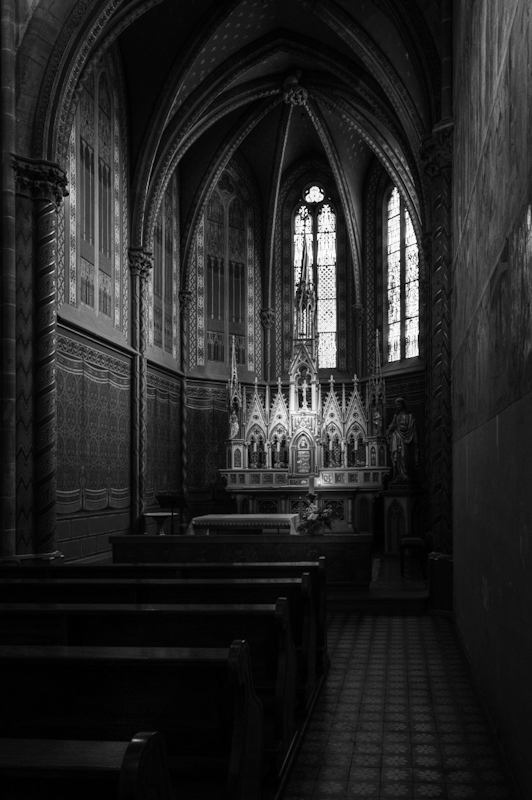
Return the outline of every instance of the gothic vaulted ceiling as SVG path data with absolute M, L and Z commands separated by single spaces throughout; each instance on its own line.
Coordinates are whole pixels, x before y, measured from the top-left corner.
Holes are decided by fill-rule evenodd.
M 318 157 L 328 162 L 352 226 L 352 244 L 360 241 L 363 181 L 371 158 L 379 158 L 409 199 L 417 219 L 423 217 L 419 146 L 438 118 L 439 70 L 438 44 L 439 12 L 435 1 L 275 0 L 164 0 L 153 5 L 121 31 L 117 39 L 124 65 L 130 103 L 132 161 L 135 181 L 147 203 L 136 210 L 137 237 L 149 238 L 150 222 L 168 176 L 179 163 L 182 181 L 184 230 L 194 231 L 194 221 L 188 209 L 198 208 L 231 155 L 238 154 L 247 162 L 256 180 L 266 219 L 279 177 L 305 158 Z
M 423 220 L 425 201 L 419 154 L 421 142 L 431 131 L 440 114 L 439 0 L 87 0 L 83 2 L 42 0 L 39 7 L 61 9 L 67 22 L 79 14 L 77 35 L 92 43 L 90 48 L 72 48 L 71 73 L 88 71 L 108 45 L 117 46 L 123 64 L 129 113 L 131 172 L 136 202 L 132 233 L 133 244 L 149 246 L 152 224 L 164 188 L 175 167 L 179 166 L 182 190 L 182 226 L 187 244 L 193 234 L 196 214 L 230 158 L 235 155 L 248 165 L 263 203 L 263 220 L 269 219 L 281 177 L 305 159 L 318 158 L 329 165 L 350 224 L 351 245 L 356 250 L 360 245 L 363 186 L 370 160 L 378 158 L 401 189 L 419 226 Z M 69 106 L 68 86 L 74 99 L 73 80 L 65 75 L 63 93 L 56 102 Z M 50 131 L 63 124 L 55 120 L 51 103 Z

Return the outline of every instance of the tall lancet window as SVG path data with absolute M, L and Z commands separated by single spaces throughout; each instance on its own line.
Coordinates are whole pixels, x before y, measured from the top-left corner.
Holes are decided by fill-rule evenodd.
M 336 239 L 337 227 L 335 210 L 326 198 L 324 190 L 314 183 L 304 194 L 304 202 L 296 208 L 294 220 L 294 290 L 297 304 L 297 293 L 301 283 L 303 265 L 308 271 L 308 286 L 316 292 L 317 304 L 316 320 L 318 340 L 318 367 L 323 369 L 336 368 L 337 364 L 337 243 Z
M 411 218 L 395 186 L 391 192 L 387 205 L 387 247 L 386 270 L 387 302 L 387 329 L 386 333 L 388 362 L 392 362 L 419 356 L 419 250 Z

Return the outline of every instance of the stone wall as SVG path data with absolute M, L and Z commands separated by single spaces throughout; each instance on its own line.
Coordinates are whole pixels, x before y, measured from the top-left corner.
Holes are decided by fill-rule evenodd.
M 527 0 L 492 0 L 488 3 L 469 2 L 455 4 L 455 66 L 453 198 L 454 223 L 453 346 L 453 458 L 455 609 L 457 622 L 502 745 L 524 796 L 532 798 L 532 774 L 528 763 L 532 742 L 530 722 L 532 715 L 530 610 L 532 606 L 532 460 L 529 453 L 532 440 L 532 160 L 532 83 L 530 76 L 532 37 L 531 7 Z

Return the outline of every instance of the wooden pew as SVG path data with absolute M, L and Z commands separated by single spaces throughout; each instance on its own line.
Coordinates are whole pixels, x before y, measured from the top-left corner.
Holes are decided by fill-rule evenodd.
M 266 578 L 300 577 L 303 572 L 307 572 L 311 575 L 316 621 L 317 652 L 316 671 L 321 674 L 327 671 L 329 664 L 327 645 L 327 610 L 326 565 L 324 556 L 320 556 L 317 561 L 263 562 L 177 563 L 129 564 L 107 564 L 103 565 L 67 564 L 51 561 L 38 566 L 34 565 L 0 566 L 0 577 L 30 577 L 99 578 L 117 577 L 128 578 Z
M 285 598 L 279 598 L 275 604 L 251 605 L 191 605 L 61 604 L 0 604 L 0 644 L 64 645 L 79 646 L 99 645 L 110 646 L 186 647 L 223 647 L 235 639 L 245 639 L 250 647 L 253 683 L 263 707 L 264 719 L 264 748 L 268 780 L 279 781 L 295 748 L 298 734 L 294 716 L 296 697 L 296 653 L 291 634 L 288 604 Z
M 76 800 L 144 800 L 151 800 L 155 797 L 165 800 L 174 800 L 171 786 L 163 736 L 157 732 L 148 733 L 140 732 L 129 742 L 26 739 L 0 739 L 0 789 L 2 800 L 57 800 L 70 797 Z
M 165 739 L 173 790 L 179 799 L 208 797 L 212 800 L 259 800 L 263 727 L 261 705 L 254 691 L 251 675 L 249 644 L 235 640 L 229 648 L 191 648 L 20 646 L 0 646 L 0 682 L 10 690 L 3 692 L 0 738 L 109 741 L 130 739 L 137 730 L 159 730 Z
M 298 712 L 305 713 L 313 702 L 317 688 L 316 675 L 316 622 L 311 577 L 309 573 L 304 573 L 300 578 L 272 579 L 263 578 L 251 579 L 136 579 L 132 578 L 102 579 L 66 579 L 0 578 L 0 602 L 111 603 L 159 604 L 164 603 L 262 604 L 275 603 L 278 597 L 286 597 L 289 605 L 291 630 L 297 654 L 298 694 Z

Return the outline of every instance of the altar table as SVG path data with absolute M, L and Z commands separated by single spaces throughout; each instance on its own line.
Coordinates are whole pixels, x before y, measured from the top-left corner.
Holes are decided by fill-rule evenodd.
M 299 521 L 299 514 L 211 514 L 193 518 L 187 531 L 187 535 L 237 534 L 241 532 L 248 534 L 259 534 L 263 532 L 273 533 L 296 534 Z

